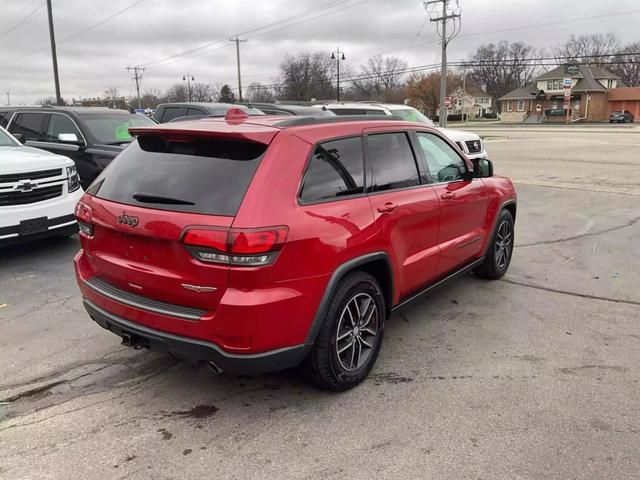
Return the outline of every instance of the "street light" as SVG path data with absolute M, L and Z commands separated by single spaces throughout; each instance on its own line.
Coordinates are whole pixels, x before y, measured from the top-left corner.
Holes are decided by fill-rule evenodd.
M 343 51 L 338 47 L 336 51 L 332 52 L 331 56 L 331 60 L 337 60 L 337 102 L 340 102 L 340 60 L 345 61 L 345 56 Z
M 185 74 L 187 75 L 183 75 L 183 81 L 187 81 L 188 85 L 188 101 L 191 102 L 192 100 L 191 81 L 195 81 L 195 78 L 189 73 Z

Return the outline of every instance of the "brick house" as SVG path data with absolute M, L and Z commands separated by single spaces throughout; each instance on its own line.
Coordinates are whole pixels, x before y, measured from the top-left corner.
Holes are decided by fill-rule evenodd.
M 608 92 L 623 85 L 618 76 L 602 68 L 583 65 L 576 65 L 564 64 L 538 77 L 531 83 L 525 87 L 514 90 L 499 99 L 501 107 L 501 121 L 519 123 L 563 122 L 566 118 L 566 110 L 564 106 L 564 99 L 563 78 L 571 78 L 572 83 L 571 96 L 569 104 L 569 114 L 572 121 L 584 120 L 589 121 L 604 121 L 608 119 Z

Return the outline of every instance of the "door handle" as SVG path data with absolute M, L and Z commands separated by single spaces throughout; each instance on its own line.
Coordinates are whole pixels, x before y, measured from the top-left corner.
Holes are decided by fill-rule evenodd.
M 446 192 L 442 194 L 441 194 L 440 198 L 444 200 L 449 200 L 455 198 L 455 193 L 453 192 Z
M 377 208 L 378 212 L 383 213 L 391 212 L 395 210 L 397 207 L 396 203 L 388 202 L 383 205 Z

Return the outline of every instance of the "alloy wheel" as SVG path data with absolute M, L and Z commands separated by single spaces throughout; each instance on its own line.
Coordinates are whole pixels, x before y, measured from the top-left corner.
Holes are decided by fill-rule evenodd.
M 338 324 L 335 347 L 339 364 L 345 371 L 353 371 L 357 370 L 367 363 L 374 350 L 377 340 L 379 325 L 378 308 L 373 298 L 368 293 L 359 293 L 348 301 L 341 314 Z
M 503 220 L 500 224 L 496 235 L 495 246 L 495 260 L 497 268 L 501 270 L 505 268 L 508 263 L 512 251 L 513 233 L 511 223 L 507 220 Z

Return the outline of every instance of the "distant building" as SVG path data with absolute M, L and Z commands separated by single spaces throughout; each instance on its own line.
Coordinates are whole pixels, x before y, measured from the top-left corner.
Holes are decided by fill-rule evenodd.
M 608 92 L 623 85 L 619 77 L 603 68 L 578 65 L 564 64 L 538 77 L 531 83 L 525 87 L 514 90 L 499 99 L 501 107 L 501 121 L 519 123 L 563 122 L 566 118 L 566 110 L 564 104 L 564 93 L 563 82 L 565 78 L 570 78 L 572 87 L 569 105 L 569 116 L 572 121 L 584 120 L 589 121 L 604 121 L 608 119 Z
M 460 114 L 465 113 L 471 118 L 480 118 L 485 114 L 493 112 L 491 95 L 487 94 L 484 88 L 473 86 L 467 86 L 465 92 L 461 87 L 456 89 L 452 95 L 453 102 L 452 107 L 449 111 L 450 114 Z

